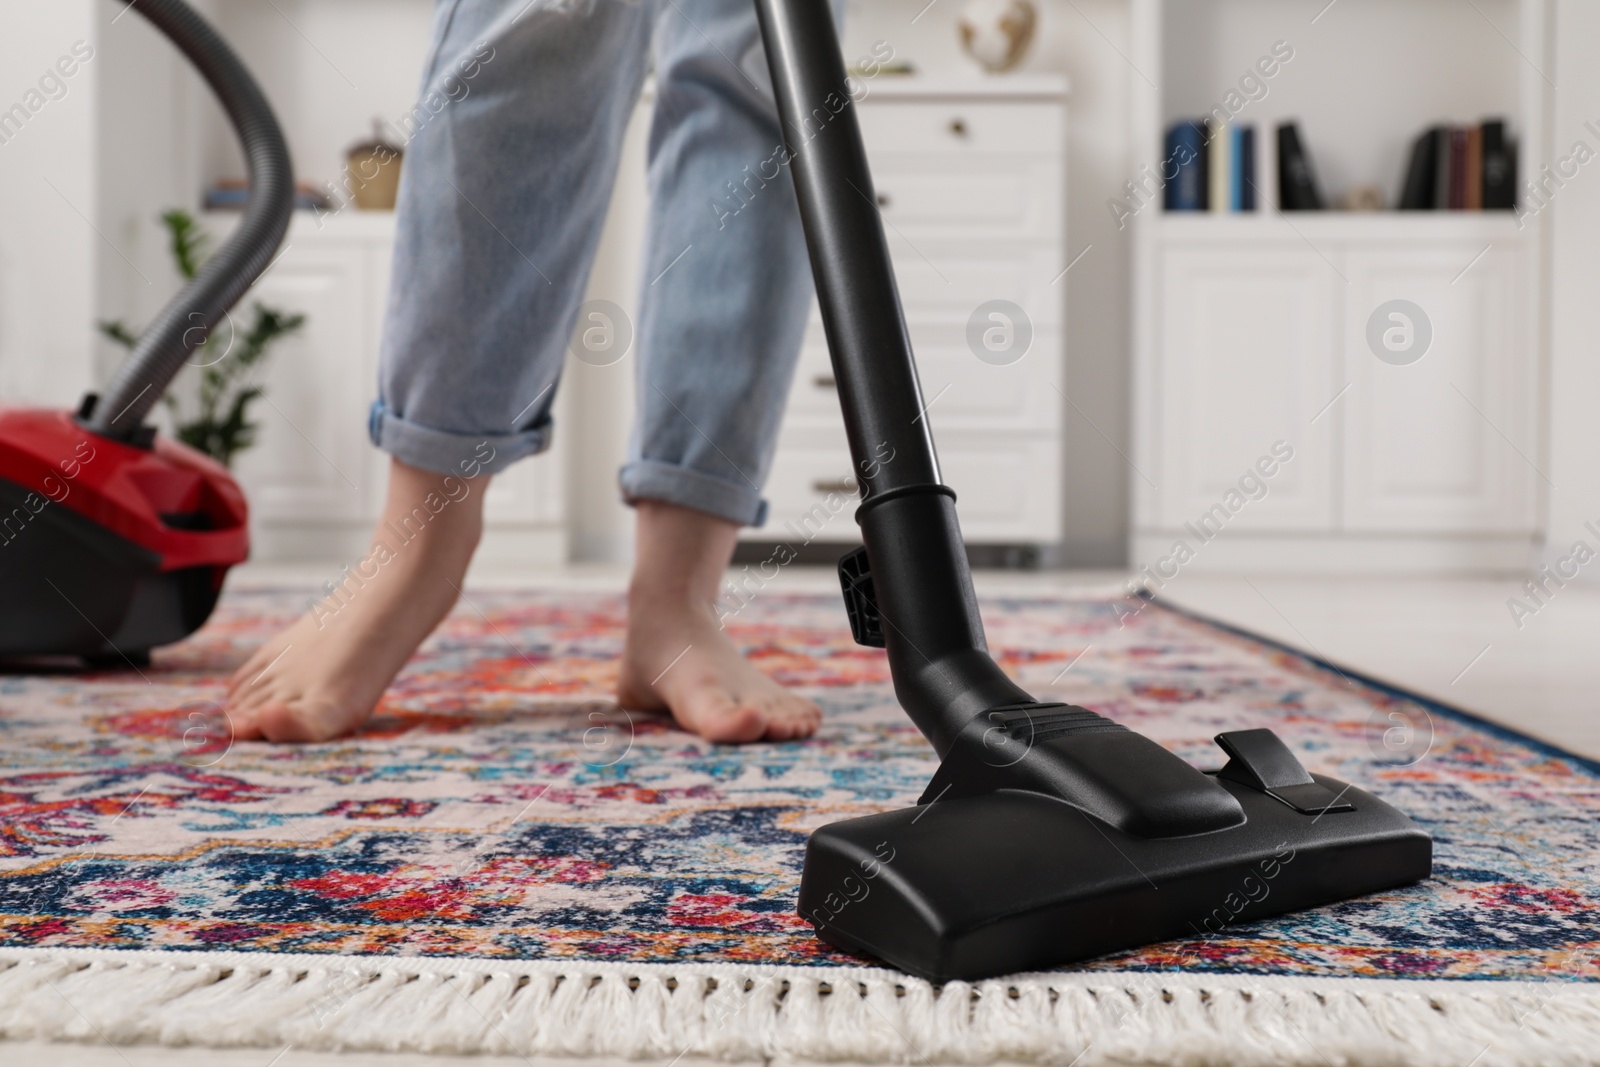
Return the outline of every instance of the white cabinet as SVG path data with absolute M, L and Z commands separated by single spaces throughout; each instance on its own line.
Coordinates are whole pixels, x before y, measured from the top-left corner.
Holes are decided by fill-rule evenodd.
M 260 379 L 264 392 L 251 409 L 258 424 L 257 445 L 240 455 L 237 474 L 247 487 L 258 528 L 324 524 L 330 521 L 360 522 L 373 512 L 374 472 L 358 399 L 371 391 L 373 379 L 368 354 L 374 346 L 372 317 L 358 312 L 369 303 L 369 249 L 361 243 L 347 241 L 289 250 L 231 314 L 242 328 L 248 321 L 250 306 L 257 302 L 307 317 L 303 329 L 273 346 Z
M 1163 313 L 1159 369 L 1160 416 L 1159 517 L 1162 525 L 1177 529 L 1211 511 L 1279 441 L 1292 449 L 1292 459 L 1277 464 L 1264 496 L 1242 507 L 1227 520 L 1233 529 L 1314 530 L 1327 528 L 1333 519 L 1331 419 L 1315 417 L 1333 394 L 1335 350 L 1334 297 L 1328 264 L 1310 248 L 1268 247 L 1217 252 L 1191 248 L 1175 249 L 1162 260 Z
M 1052 543 L 1062 539 L 1062 465 L 1065 158 L 1065 83 L 1059 78 L 1019 76 L 968 85 L 914 79 L 874 81 L 858 112 L 903 308 L 945 482 L 957 491 L 961 526 L 969 542 Z M 766 493 L 770 506 L 768 525 L 742 534 L 753 541 L 779 537 L 844 488 L 851 501 L 822 531 L 801 532 L 810 540 L 854 540 L 853 495 L 844 485 L 852 471 L 835 382 L 820 318 L 814 307 Z M 1033 337 L 1025 356 L 1003 367 L 977 358 L 967 340 L 968 323 L 981 304 L 1005 300 L 1022 309 Z
M 1539 535 L 1537 409 L 1539 374 L 1528 259 L 1534 247 L 1508 214 L 1435 217 L 1165 218 L 1144 227 L 1139 304 L 1143 330 L 1136 374 L 1139 426 L 1133 462 L 1148 481 L 1135 509 L 1134 566 L 1170 553 L 1175 540 L 1192 540 L 1197 569 L 1344 572 L 1501 571 L 1529 563 Z M 1193 537 L 1197 517 L 1215 511 L 1248 471 L 1280 441 L 1293 448 L 1293 460 L 1278 463 L 1264 494 L 1228 511 L 1226 537 Z M 1389 351 L 1382 342 L 1384 329 L 1400 329 L 1394 343 L 1430 335 L 1421 356 Z M 1406 301 L 1402 319 L 1389 319 L 1394 301 Z
M 1344 486 L 1344 526 L 1355 531 L 1524 532 L 1533 529 L 1535 463 L 1533 349 L 1519 330 L 1518 249 L 1448 242 L 1432 247 L 1378 250 L 1352 249 L 1346 259 L 1350 298 L 1345 313 L 1344 352 L 1350 386 L 1345 411 L 1348 441 Z M 1432 340 L 1423 357 L 1398 366 L 1376 359 L 1367 342 L 1367 320 L 1375 309 L 1396 298 L 1411 302 L 1426 313 Z

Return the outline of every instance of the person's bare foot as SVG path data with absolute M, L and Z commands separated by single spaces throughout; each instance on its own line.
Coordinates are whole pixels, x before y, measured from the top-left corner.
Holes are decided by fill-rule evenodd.
M 618 687 L 618 703 L 629 709 L 669 711 L 681 727 L 714 742 L 802 739 L 816 732 L 821 712 L 814 703 L 787 691 L 743 658 L 717 623 L 714 602 L 736 539 L 737 525 L 701 512 L 653 501 L 640 501 L 637 506 L 637 558 L 628 600 L 628 628 Z
M 470 480 L 443 476 L 408 466 L 392 460 L 388 499 L 370 555 L 351 568 L 334 593 L 256 652 L 230 679 L 226 707 L 236 738 L 318 742 L 347 733 L 362 724 L 408 658 L 451 609 L 482 530 L 482 497 L 488 478 Z M 714 741 L 786 740 L 814 734 L 821 716 L 815 704 L 789 693 L 745 660 L 716 623 L 713 604 L 736 538 L 736 525 L 692 510 L 645 500 L 638 505 L 638 561 L 630 590 L 628 629 L 618 688 L 619 703 L 631 709 L 669 711 L 681 727 Z
M 256 652 L 229 680 L 226 708 L 236 738 L 281 741 L 321 741 L 350 732 L 370 715 L 381 695 L 418 646 L 451 609 L 482 530 L 482 497 L 489 478 L 468 479 L 429 472 L 392 460 L 386 509 L 376 529 L 372 553 L 345 571 L 334 592 Z

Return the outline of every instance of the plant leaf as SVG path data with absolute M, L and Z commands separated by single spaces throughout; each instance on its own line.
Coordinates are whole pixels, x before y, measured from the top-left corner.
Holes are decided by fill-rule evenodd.
M 137 341 L 137 337 L 119 320 L 108 320 L 97 323 L 97 328 L 101 334 L 111 340 L 128 348 L 133 348 Z
M 211 238 L 189 213 L 182 209 L 171 209 L 161 215 L 161 220 L 168 230 L 171 253 L 182 276 L 187 279 L 193 279 L 209 254 Z

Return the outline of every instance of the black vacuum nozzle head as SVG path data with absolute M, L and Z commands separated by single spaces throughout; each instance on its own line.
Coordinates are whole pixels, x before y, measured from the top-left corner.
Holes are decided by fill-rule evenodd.
M 1270 730 L 1254 730 L 1218 736 L 1231 761 L 1218 775 L 1204 775 L 1135 732 L 1098 728 L 1037 739 L 1020 754 L 990 737 L 987 749 L 964 744 L 946 760 L 921 806 L 830 824 L 813 833 L 807 852 L 798 910 L 829 944 L 873 956 L 930 980 L 972 979 L 1054 966 L 1156 941 L 1213 936 L 1227 927 L 1419 881 L 1431 872 L 1431 838 L 1404 815 L 1361 789 L 1307 772 Z M 1039 705 L 1033 721 L 1061 715 L 1062 705 Z

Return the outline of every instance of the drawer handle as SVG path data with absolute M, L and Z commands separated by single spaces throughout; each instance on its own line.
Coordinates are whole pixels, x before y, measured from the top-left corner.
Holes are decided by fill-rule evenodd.
M 950 120 L 948 127 L 950 133 L 957 137 L 966 137 L 968 133 L 968 128 L 965 122 L 962 118 L 957 117 Z
M 880 192 L 876 194 L 876 203 L 879 208 L 888 208 L 891 203 L 891 197 L 886 193 Z
M 818 375 L 813 380 L 814 386 L 819 389 L 837 389 L 837 383 L 835 377 L 828 375 Z
M 825 494 L 831 493 L 852 494 L 858 492 L 858 486 L 853 480 L 846 478 L 839 479 L 821 479 L 813 481 L 812 487 L 815 492 Z

